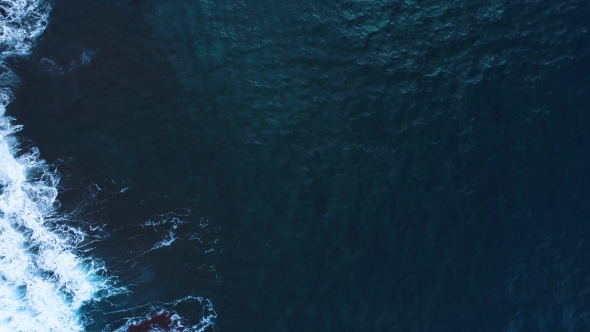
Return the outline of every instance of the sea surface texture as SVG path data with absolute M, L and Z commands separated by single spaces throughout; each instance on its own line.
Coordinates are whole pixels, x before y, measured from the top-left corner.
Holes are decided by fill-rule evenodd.
M 268 0 L 16 0 L 0 2 L 0 96 L 7 108 L 0 129 L 0 331 L 75 331 L 126 332 L 154 315 L 167 314 L 175 331 L 266 331 L 521 332 L 590 331 L 590 1 L 575 0 L 469 1 Z

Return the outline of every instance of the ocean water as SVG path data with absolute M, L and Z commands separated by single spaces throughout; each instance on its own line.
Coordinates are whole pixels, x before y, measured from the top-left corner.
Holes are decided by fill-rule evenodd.
M 590 3 L 583 1 L 341 1 L 130 0 L 124 1 L 0 0 L 1 92 L 4 110 L 0 128 L 0 331 L 126 331 L 157 313 L 169 313 L 173 331 L 587 331 L 590 327 L 589 279 L 590 193 L 590 108 Z

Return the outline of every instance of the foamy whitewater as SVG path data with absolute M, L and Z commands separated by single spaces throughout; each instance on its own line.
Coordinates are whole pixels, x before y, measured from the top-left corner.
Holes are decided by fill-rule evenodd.
M 33 43 L 47 25 L 51 5 L 41 0 L 1 0 L 0 5 L 0 264 L 0 332 L 59 332 L 82 331 L 91 320 L 84 321 L 81 309 L 85 304 L 128 291 L 124 288 L 115 288 L 107 277 L 103 266 L 91 258 L 81 256 L 80 252 L 87 236 L 82 230 L 68 225 L 65 217 L 58 214 L 57 187 L 59 176 L 40 158 L 38 149 L 21 150 L 14 134 L 22 127 L 13 123 L 15 119 L 5 116 L 6 108 L 12 97 L 13 91 L 18 79 L 5 64 L 7 57 L 28 56 Z M 146 304 L 143 311 L 137 307 L 112 312 L 131 312 L 144 311 L 143 315 L 127 317 L 116 326 L 108 325 L 103 331 L 123 331 L 158 312 L 168 312 L 174 325 L 172 330 L 201 331 L 213 326 L 213 319 L 217 316 L 210 300 L 189 296 L 171 303 Z M 195 325 L 188 325 L 174 310 L 177 304 L 198 301 L 204 310 L 201 321 Z M 158 243 L 154 249 L 170 245 L 174 240 L 174 234 L 170 233 L 170 238 Z
M 83 331 L 83 324 L 78 313 L 81 306 L 106 286 L 106 282 L 96 274 L 101 268 L 92 261 L 83 259 L 75 253 L 75 247 L 84 240 L 85 233 L 66 226 L 56 227 L 58 219 L 54 214 L 56 203 L 58 175 L 50 171 L 49 167 L 39 157 L 39 151 L 34 148 L 29 151 L 19 151 L 17 142 L 13 135 L 22 128 L 12 124 L 13 119 L 5 116 L 6 107 L 11 99 L 12 88 L 17 79 L 4 63 L 6 58 L 12 56 L 25 56 L 29 53 L 32 43 L 46 28 L 50 5 L 36 0 L 0 1 L 1 12 L 0 21 L 0 66 L 2 70 L 0 77 L 0 311 L 0 331 Z

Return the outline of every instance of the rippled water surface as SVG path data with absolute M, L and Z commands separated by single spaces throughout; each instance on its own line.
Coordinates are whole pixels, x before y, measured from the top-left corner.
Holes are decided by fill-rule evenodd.
M 36 40 L 29 56 L 6 58 L 7 65 L 20 79 L 6 113 L 25 127 L 16 135 L 22 148 L 39 147 L 40 155 L 61 175 L 53 215 L 62 216 L 63 224 L 84 231 L 85 241 L 70 250 L 82 261 L 101 262 L 100 278 L 111 292 L 84 302 L 77 314 L 85 331 L 120 331 L 163 309 L 174 313 L 191 331 L 210 330 L 212 321 L 219 331 L 583 331 L 590 328 L 588 295 L 590 216 L 590 108 L 590 3 L 586 1 L 312 1 L 159 0 L 93 1 L 54 0 L 44 32 Z

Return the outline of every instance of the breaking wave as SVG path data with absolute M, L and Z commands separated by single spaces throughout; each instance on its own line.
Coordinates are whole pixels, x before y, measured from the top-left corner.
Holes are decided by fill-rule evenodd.
M 84 231 L 67 223 L 67 217 L 59 213 L 58 189 L 59 174 L 42 159 L 37 148 L 22 149 L 14 134 L 21 130 L 22 126 L 14 124 L 14 119 L 5 115 L 7 106 L 13 97 L 13 90 L 19 80 L 6 64 L 6 58 L 27 56 L 34 42 L 43 32 L 48 23 L 50 5 L 42 0 L 0 0 L 0 331 L 23 332 L 49 331 L 54 332 L 82 331 L 94 321 L 84 314 L 84 306 L 118 294 L 131 293 L 124 287 L 117 288 L 107 274 L 105 266 L 98 260 L 81 254 L 88 251 L 89 237 Z M 139 331 L 156 330 L 179 331 L 203 331 L 214 326 L 213 321 L 217 316 L 210 300 L 199 297 L 189 296 L 171 303 L 156 303 L 113 311 L 132 314 L 116 322 L 116 326 L 107 325 L 103 331 Z M 198 301 L 204 313 L 198 324 L 192 326 L 174 311 L 179 304 L 190 304 Z M 154 245 L 153 250 L 170 245 L 176 239 L 171 229 L 169 235 Z
M 12 91 L 18 79 L 5 64 L 6 58 L 28 55 L 34 41 L 43 31 L 47 25 L 50 8 L 49 4 L 35 0 L 0 1 L 0 331 L 83 331 L 84 323 L 79 311 L 85 303 L 97 299 L 113 290 L 104 274 L 104 267 L 96 261 L 79 256 L 77 250 L 85 241 L 86 235 L 82 230 L 66 225 L 56 212 L 59 203 L 56 199 L 59 176 L 40 158 L 38 149 L 33 148 L 23 151 L 14 135 L 22 127 L 13 123 L 15 119 L 5 116 L 6 107 L 12 98 Z

